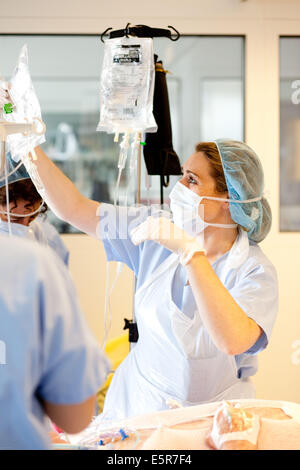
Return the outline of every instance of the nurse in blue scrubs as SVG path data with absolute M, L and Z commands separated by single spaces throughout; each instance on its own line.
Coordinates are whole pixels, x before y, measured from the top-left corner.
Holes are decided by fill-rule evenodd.
M 225 399 L 253 398 L 256 394 L 250 378 L 257 372 L 257 354 L 267 347 L 278 310 L 278 290 L 276 270 L 259 245 L 268 234 L 271 226 L 271 209 L 263 193 L 264 187 L 263 169 L 256 153 L 245 143 L 229 140 L 199 143 L 183 166 L 183 176 L 175 185 L 170 195 L 170 214 L 153 214 L 151 207 L 130 208 L 114 206 L 91 200 L 81 195 L 75 186 L 53 163 L 39 147 L 35 149 L 37 155 L 36 166 L 45 191 L 46 201 L 57 216 L 86 233 L 102 239 L 108 261 L 122 261 L 133 271 L 137 279 L 135 297 L 135 315 L 139 332 L 139 340 L 115 373 L 105 401 L 103 414 L 99 419 L 116 419 L 166 409 L 168 399 L 175 399 L 186 406 Z
M 84 429 L 90 422 L 95 412 L 95 395 L 98 389 L 104 382 L 109 371 L 109 364 L 91 332 L 79 307 L 76 292 L 66 267 L 50 248 L 46 248 L 30 240 L 14 236 L 10 237 L 0 235 L 1 262 L 0 267 L 0 406 L 0 449 L 29 449 L 40 450 L 52 448 L 49 436 L 49 417 L 59 427 L 69 433 L 77 433 Z

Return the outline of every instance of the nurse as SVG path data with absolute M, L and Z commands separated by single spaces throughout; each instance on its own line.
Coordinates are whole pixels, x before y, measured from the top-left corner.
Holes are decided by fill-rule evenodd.
M 5 450 L 42 450 L 52 448 L 49 436 L 49 418 L 68 433 L 77 433 L 84 429 L 90 422 L 95 412 L 95 395 L 110 370 L 108 361 L 94 338 L 80 309 L 75 290 L 66 267 L 52 251 L 30 240 L 13 236 L 9 237 L 0 234 L 1 261 L 0 266 L 0 386 L 0 449 Z
M 257 154 L 245 143 L 229 140 L 197 144 L 194 152 L 183 165 L 183 176 L 173 189 L 170 196 L 173 221 L 166 217 L 151 217 L 151 208 L 143 207 L 136 209 L 100 204 L 81 195 L 75 186 L 53 163 L 39 147 L 35 149 L 38 158 L 35 163 L 46 193 L 46 201 L 56 215 L 86 233 L 103 240 L 107 259 L 126 263 L 136 275 L 135 314 L 139 331 L 139 341 L 116 371 L 106 398 L 102 419 L 116 419 L 167 408 L 167 400 L 173 398 L 185 405 L 235 398 L 252 398 L 256 394 L 250 378 L 257 372 L 257 354 L 267 347 L 278 310 L 278 288 L 276 270 L 259 246 L 269 232 L 271 225 L 271 209 L 263 194 L 264 184 L 263 170 Z
M 256 153 L 244 143 L 228 140 L 198 144 L 183 166 L 183 177 L 174 187 L 170 195 L 173 220 L 167 217 L 151 216 L 151 207 L 134 208 L 118 207 L 89 200 L 81 195 L 71 181 L 57 169 L 40 148 L 36 148 L 39 175 L 46 190 L 46 201 L 57 215 L 83 231 L 103 240 L 108 260 L 125 262 L 136 274 L 135 312 L 139 333 L 138 342 L 116 372 L 107 395 L 101 419 L 116 419 L 167 408 L 167 400 L 171 398 L 187 405 L 225 399 L 254 398 L 255 391 L 250 378 L 257 372 L 257 356 L 268 344 L 278 308 L 278 291 L 276 270 L 257 244 L 265 238 L 271 228 L 271 210 L 263 194 L 264 181 L 262 167 Z

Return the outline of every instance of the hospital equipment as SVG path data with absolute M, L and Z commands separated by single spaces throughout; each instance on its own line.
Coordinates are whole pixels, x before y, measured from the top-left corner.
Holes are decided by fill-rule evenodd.
M 153 41 L 151 38 L 138 38 L 126 37 L 110 39 L 105 42 L 104 56 L 100 88 L 100 121 L 96 129 L 110 133 L 143 132 L 147 131 L 155 132 L 157 127 L 152 114 L 154 82 Z
M 34 90 L 29 71 L 27 46 L 25 44 L 21 50 L 16 68 L 8 85 L 8 100 L 10 105 L 9 112 L 7 112 L 7 107 L 2 110 L 0 117 L 0 131 L 1 149 L 0 172 L 0 182 L 5 180 L 6 188 L 6 200 L 7 210 L 1 212 L 8 216 L 8 223 L 10 228 L 9 194 L 8 191 L 9 178 L 13 176 L 14 172 L 20 171 L 21 164 L 23 163 L 38 191 L 43 195 L 44 189 L 39 178 L 34 161 L 36 158 L 34 147 L 45 141 L 45 133 L 46 127 L 41 118 L 41 113 L 39 103 Z M 9 153 L 14 161 L 20 163 L 13 169 L 8 172 L 8 165 L 6 157 Z M 40 208 L 30 214 L 14 214 L 14 217 L 26 217 L 34 215 L 39 212 L 43 204 L 43 201 Z M 11 228 L 9 232 L 11 236 Z M 30 151 L 32 155 L 30 158 Z
M 98 442 L 103 437 L 109 441 L 122 427 L 130 437 L 124 441 L 118 440 L 114 442 L 114 450 L 131 450 L 133 445 L 139 450 L 149 449 L 174 450 L 184 449 L 195 450 L 210 450 L 206 439 L 209 433 L 218 410 L 224 406 L 224 402 L 219 401 L 203 404 L 144 414 L 128 419 L 104 423 L 96 419 L 78 436 L 69 436 L 72 443 L 79 445 L 92 445 Z M 250 416 L 250 412 L 255 418 L 255 422 L 259 417 L 261 431 L 257 437 L 258 448 L 266 450 L 277 449 L 300 449 L 300 404 L 275 400 L 248 399 L 228 400 L 228 406 L 239 408 Z M 139 433 L 139 441 L 136 445 L 136 438 L 134 431 Z
M 109 39 L 105 41 L 104 57 L 100 83 L 100 119 L 96 130 L 115 134 L 114 141 L 119 143 L 119 135 L 123 134 L 121 142 L 118 163 L 118 172 L 114 195 L 114 205 L 120 202 L 119 191 L 122 173 L 129 158 L 129 176 L 124 199 L 125 207 L 128 203 L 128 196 L 129 190 L 133 185 L 136 174 L 135 203 L 140 204 L 141 168 L 141 147 L 147 143 L 142 140 L 143 133 L 155 133 L 160 130 L 160 137 L 165 133 L 165 129 L 159 130 L 153 115 L 153 104 L 154 90 L 158 90 L 155 84 L 156 76 L 156 70 L 153 49 L 153 37 L 164 36 L 176 41 L 179 37 L 179 33 L 172 27 L 168 27 L 176 31 L 177 37 L 173 37 L 170 30 L 156 29 L 141 25 L 131 27 L 129 22 L 124 30 L 110 32 Z M 105 306 L 105 334 L 103 338 L 107 338 L 107 311 L 110 307 L 110 300 L 106 297 L 111 295 L 113 288 L 109 291 L 109 269 L 107 266 Z M 117 272 L 113 285 L 114 286 L 122 268 L 119 262 Z M 103 43 L 103 36 L 113 28 L 109 28 L 100 36 Z M 130 327 L 136 327 L 133 314 L 133 321 Z M 148 190 L 151 183 L 148 177 L 147 182 Z M 165 116 L 161 116 L 161 120 L 165 121 Z M 109 321 L 111 325 L 111 311 Z
M 13 134 L 9 134 L 7 138 L 7 145 L 13 159 L 17 162 L 26 157 L 29 151 L 41 143 L 45 142 L 45 126 L 42 120 L 39 102 L 34 89 L 29 70 L 27 45 L 25 43 L 20 52 L 17 64 L 10 80 L 8 90 L 10 99 L 14 107 L 13 112 L 8 114 L 2 113 L 1 120 L 11 123 L 27 123 L 34 124 L 34 132 L 27 128 L 26 140 L 22 133 Z
M 96 130 L 115 134 L 115 142 L 118 142 L 120 133 L 124 134 L 120 144 L 120 150 L 118 164 L 118 173 L 114 196 L 114 206 L 119 202 L 119 190 L 121 177 L 130 153 L 130 171 L 129 182 L 126 189 L 125 204 L 127 204 L 129 186 L 133 181 L 133 176 L 137 169 L 140 149 L 141 134 L 146 131 L 155 132 L 157 128 L 152 112 L 153 102 L 154 78 L 153 47 L 153 42 L 151 38 L 136 38 L 124 36 L 120 38 L 110 39 L 105 42 L 104 56 L 100 86 L 100 120 Z M 122 268 L 122 264 L 118 265 L 117 273 L 109 294 L 109 267 L 107 263 L 106 278 L 105 312 L 104 310 L 105 325 L 104 346 L 106 341 L 109 328 L 107 326 L 107 312 L 110 307 L 110 296 Z M 111 325 L 111 313 L 108 321 Z M 130 143 L 131 136 L 133 136 L 132 142 Z

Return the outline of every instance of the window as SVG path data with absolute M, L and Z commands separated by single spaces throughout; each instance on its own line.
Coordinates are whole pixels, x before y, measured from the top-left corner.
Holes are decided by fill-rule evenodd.
M 118 145 L 113 142 L 113 136 L 95 131 L 99 118 L 99 83 L 104 48 L 98 36 L 46 36 L 2 35 L 0 39 L 0 71 L 8 80 L 15 65 L 19 51 L 24 43 L 28 45 L 31 75 L 41 105 L 43 118 L 47 126 L 46 141 L 43 147 L 45 151 L 74 183 L 83 194 L 93 199 L 105 202 L 114 202 L 114 188 L 117 176 Z M 226 137 L 244 140 L 244 38 L 236 36 L 182 36 L 178 41 L 173 42 L 165 38 L 154 39 L 154 51 L 163 62 L 164 68 L 170 72 L 167 76 L 173 135 L 173 145 L 182 163 L 192 153 L 196 142 Z M 160 194 L 160 176 L 151 176 L 151 187 L 146 190 L 145 180 L 146 176 L 145 166 L 142 160 L 141 171 L 141 202 L 159 202 Z M 62 233 L 77 232 L 74 228 L 63 222 L 50 213 L 49 218 Z M 125 192 L 128 181 L 128 173 L 124 172 L 121 182 L 120 193 Z M 173 176 L 170 180 L 170 185 L 164 192 L 165 199 L 177 177 Z
M 300 231 L 300 37 L 282 37 L 280 40 L 280 231 Z

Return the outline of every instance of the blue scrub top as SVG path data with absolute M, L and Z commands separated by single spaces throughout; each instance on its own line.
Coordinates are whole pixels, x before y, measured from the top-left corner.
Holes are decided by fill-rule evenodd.
M 91 332 L 79 307 L 76 292 L 66 267 L 57 256 L 52 253 L 51 249 L 25 239 L 0 235 L 1 262 L 0 267 L 0 384 L 0 449 L 47 449 L 50 445 L 48 434 L 48 423 L 41 402 L 45 400 L 55 404 L 76 404 L 84 401 L 96 393 L 105 380 L 110 369 L 108 361 Z
M 264 349 L 268 344 L 278 310 L 278 284 L 276 270 L 270 261 L 256 243 L 249 241 L 249 253 L 247 259 L 239 268 L 230 270 L 226 277 L 225 286 L 235 300 L 249 317 L 253 319 L 263 330 L 262 334 L 255 344 L 246 352 L 235 356 L 238 372 L 238 378 L 246 378 L 255 374 L 257 370 L 257 354 Z M 136 285 L 136 290 L 145 282 L 148 277 L 172 252 L 155 242 L 147 241 L 136 247 L 131 241 L 129 234 L 132 229 L 141 223 L 149 216 L 152 209 L 146 206 L 138 207 L 115 207 L 109 204 L 104 203 L 100 204 L 100 221 L 97 235 L 102 239 L 108 261 L 117 261 L 125 263 L 134 273 L 137 278 Z M 187 277 L 185 268 L 179 263 L 172 284 L 172 298 L 177 306 L 183 313 L 192 318 L 197 307 L 191 287 L 186 285 Z M 216 274 L 220 277 L 230 251 L 214 262 L 212 266 Z
M 61 236 L 54 226 L 46 220 L 42 218 L 38 217 L 34 221 L 31 225 L 36 239 L 43 243 L 43 239 L 46 239 L 47 243 L 62 260 L 68 267 L 69 264 L 69 256 L 70 254 L 68 249 L 63 241 Z M 40 237 L 39 231 L 40 227 L 42 233 Z M 37 229 L 34 229 L 36 225 Z
M 37 217 L 29 226 L 25 226 L 21 224 L 17 223 L 11 223 L 10 227 L 11 227 L 12 234 L 21 237 L 34 239 L 43 245 L 50 246 L 53 250 L 61 259 L 67 267 L 69 264 L 69 251 L 55 227 L 42 217 Z M 0 233 L 5 234 L 9 234 L 9 223 L 0 219 Z

